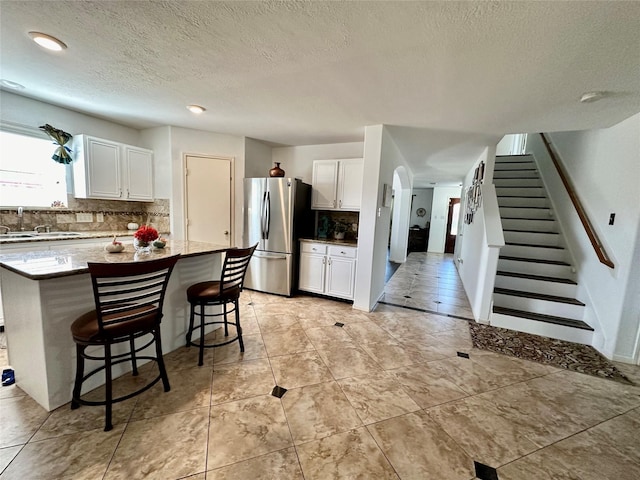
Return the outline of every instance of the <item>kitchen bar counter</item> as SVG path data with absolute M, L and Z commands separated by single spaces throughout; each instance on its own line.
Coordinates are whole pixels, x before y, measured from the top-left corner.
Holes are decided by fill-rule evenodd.
M 75 347 L 69 328 L 76 318 L 95 307 L 90 276 L 87 270 L 87 261 L 112 262 L 142 261 L 179 253 L 181 257 L 173 271 L 166 291 L 161 333 L 164 354 L 184 346 L 189 316 L 189 305 L 186 298 L 186 290 L 192 283 L 219 278 L 222 254 L 229 248 L 220 245 L 197 242 L 170 241 L 165 248 L 146 254 L 135 255 L 131 243 L 125 243 L 125 252 L 111 255 L 103 250 L 104 243 L 90 245 L 78 244 L 56 246 L 49 250 L 26 252 L 0 255 L 0 270 L 6 333 L 10 365 L 14 368 L 17 385 L 46 409 L 50 411 L 70 401 L 75 371 Z M 87 391 L 104 383 L 104 377 L 97 375 L 85 382 Z M 114 366 L 114 379 L 130 370 L 130 362 Z M 89 360 L 87 371 L 94 366 Z M 114 348 L 114 354 L 123 352 Z
M 227 247 L 208 243 L 184 241 L 168 240 L 165 248 L 152 250 L 150 254 L 136 254 L 132 243 L 123 242 L 125 250 L 118 253 L 109 253 L 103 250 L 108 241 L 100 244 L 63 245 L 50 250 L 36 250 L 24 252 L 0 254 L 0 266 L 32 280 L 42 280 L 80 274 L 88 272 L 87 262 L 96 262 L 120 263 L 136 261 L 143 261 L 166 256 L 181 254 L 183 258 L 222 252 L 226 251 Z

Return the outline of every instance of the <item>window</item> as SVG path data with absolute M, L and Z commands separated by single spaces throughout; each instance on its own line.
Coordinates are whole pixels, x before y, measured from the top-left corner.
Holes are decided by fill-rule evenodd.
M 65 165 L 57 163 L 51 158 L 55 150 L 55 146 L 52 141 L 48 139 L 0 131 L 0 205 L 8 207 L 16 206 L 33 207 L 51 207 L 54 202 L 61 202 L 66 205 L 67 197 L 66 177 L 67 169 Z

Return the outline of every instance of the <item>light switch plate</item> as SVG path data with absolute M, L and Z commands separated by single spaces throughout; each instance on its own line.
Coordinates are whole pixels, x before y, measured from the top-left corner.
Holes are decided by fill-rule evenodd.
M 79 223 L 89 223 L 93 222 L 93 214 L 91 213 L 76 213 L 76 221 Z

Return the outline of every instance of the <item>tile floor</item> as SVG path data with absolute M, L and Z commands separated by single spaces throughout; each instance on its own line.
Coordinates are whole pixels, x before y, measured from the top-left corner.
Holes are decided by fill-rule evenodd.
M 410 261 L 400 267 L 389 285 L 388 297 L 409 294 L 413 309 L 419 304 L 439 314 L 382 305 L 373 313 L 355 312 L 348 304 L 303 296 L 287 299 L 246 291 L 241 304 L 247 352 L 241 355 L 236 344 L 207 352 L 205 367 L 197 367 L 197 349 L 182 349 L 166 355 L 172 390 L 163 394 L 160 385 L 115 407 L 113 431 L 103 432 L 103 408 L 84 406 L 72 412 L 66 405 L 49 414 L 16 387 L 0 387 L 0 479 L 13 479 L 257 479 L 475 479 L 475 461 L 497 469 L 497 476 L 480 476 L 502 480 L 557 479 L 640 479 L 640 388 L 472 348 L 466 321 L 443 314 L 465 316 L 469 307 L 464 304 L 450 256 L 411 254 Z M 640 385 L 640 368 L 617 364 L 625 373 Z M 127 375 L 117 380 L 118 389 L 130 389 L 137 379 Z M 280 399 L 270 394 L 275 385 L 288 389 Z M 0 350 L 0 366 L 7 364 L 6 350 Z M 469 353 L 469 358 L 459 357 L 457 352 Z

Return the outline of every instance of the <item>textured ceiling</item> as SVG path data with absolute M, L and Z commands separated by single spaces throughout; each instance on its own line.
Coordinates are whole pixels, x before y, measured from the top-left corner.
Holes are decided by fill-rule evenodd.
M 612 125 L 640 111 L 640 2 L 450 2 L 370 2 L 56 1 L 0 1 L 0 76 L 27 87 L 17 93 L 138 128 L 173 125 L 251 137 L 276 144 L 301 145 L 362 140 L 365 125 L 390 124 L 392 135 L 417 176 L 418 183 L 460 180 L 483 146 L 505 133 L 588 129 Z M 34 45 L 26 33 L 35 29 L 61 38 L 69 48 L 60 54 L 51 54 Z M 613 92 L 610 97 L 592 104 L 579 104 L 581 93 L 594 90 Z M 191 102 L 207 107 L 205 115 L 194 116 L 184 108 Z

